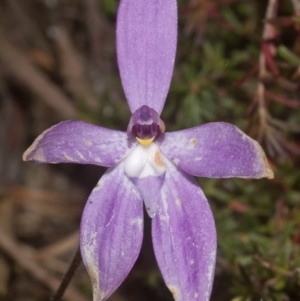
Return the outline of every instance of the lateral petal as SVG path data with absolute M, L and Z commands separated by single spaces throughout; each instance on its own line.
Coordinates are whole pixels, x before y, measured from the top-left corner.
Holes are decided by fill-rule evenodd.
M 162 152 L 178 166 L 186 172 L 195 176 L 217 178 L 239 177 L 244 178 L 263 178 L 261 177 L 273 178 L 273 172 L 269 165 L 264 152 L 260 145 L 254 140 L 245 134 L 235 126 L 228 123 L 220 122 L 210 123 L 177 132 L 166 133 L 159 138 L 156 142 Z
M 136 260 L 140 251 L 143 234 L 143 204 L 139 193 L 125 174 L 123 169 L 122 162 L 115 167 L 108 170 L 102 177 L 90 196 L 86 204 L 83 214 L 81 223 L 80 244 L 83 260 L 92 282 L 93 286 L 94 301 L 102 301 L 107 299 L 117 288 L 126 277 Z
M 192 177 L 179 170 L 169 162 L 161 192 L 161 198 L 158 211 L 152 222 L 152 235 L 155 254 L 163 277 L 168 287 L 172 293 L 176 301 L 208 301 L 210 297 L 213 282 L 216 254 L 216 231 L 213 216 L 208 203 L 202 191 Z
M 149 1 L 131 0 L 121 0 L 119 7 L 117 21 L 117 47 L 118 63 L 123 86 L 131 112 L 133 113 L 143 105 L 147 105 L 151 108 L 155 110 L 160 114 L 163 108 L 166 97 L 168 92 L 173 71 L 176 50 L 177 38 L 177 7 L 176 0 L 153 0 Z
M 114 165 L 126 156 L 137 143 L 134 141 L 128 140 L 127 133 L 108 129 L 79 121 L 71 120 L 62 122 L 43 132 L 26 151 L 23 155 L 23 160 L 28 161 L 33 161 L 39 163 L 69 163 L 92 164 L 109 167 Z

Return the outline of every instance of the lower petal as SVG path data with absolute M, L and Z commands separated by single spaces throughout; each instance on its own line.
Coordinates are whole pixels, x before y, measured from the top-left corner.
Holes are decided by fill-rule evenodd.
M 159 197 L 160 192 L 164 179 L 164 173 L 163 175 L 157 176 L 149 176 L 141 178 L 131 178 L 132 182 L 133 182 L 140 192 L 144 202 L 146 210 L 150 218 L 153 218 L 155 215 L 158 207 Z
M 141 246 L 143 234 L 143 204 L 139 193 L 129 179 L 124 173 L 123 165 L 120 164 L 115 167 L 108 170 L 102 177 L 90 196 L 85 207 L 82 218 L 81 225 L 80 243 L 83 260 L 92 282 L 93 286 L 94 301 L 99 301 L 106 300 L 116 289 L 126 277 L 136 260 L 138 256 Z
M 210 297 L 213 281 L 215 265 L 216 251 L 216 231 L 213 216 L 208 203 L 203 193 L 199 187 L 191 177 L 180 171 L 169 162 L 166 174 L 164 184 L 161 191 L 161 198 L 158 211 L 152 222 L 152 234 L 155 254 L 164 279 L 168 287 L 172 293 L 176 301 L 207 301 Z

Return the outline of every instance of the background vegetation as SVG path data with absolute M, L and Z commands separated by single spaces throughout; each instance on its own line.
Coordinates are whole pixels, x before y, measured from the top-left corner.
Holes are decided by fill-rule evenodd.
M 262 144 L 275 172 L 275 180 L 198 179 L 213 209 L 218 231 L 218 259 L 212 301 L 300 301 L 300 142 L 299 138 L 300 124 L 300 0 L 179 0 L 179 36 L 176 63 L 171 89 L 162 116 L 169 130 L 181 129 L 212 121 L 225 121 L 233 123 Z M 58 285 L 78 245 L 78 230 L 82 208 L 89 193 L 105 170 L 99 167 L 71 165 L 35 165 L 21 162 L 21 155 L 37 135 L 52 125 L 64 119 L 76 118 L 111 128 L 125 130 L 130 116 L 120 82 L 116 60 L 115 44 L 116 0 L 1 0 L 0 5 L 0 300 L 27 301 L 46 300 Z M 166 289 L 155 262 L 150 238 L 150 222 L 147 218 L 143 249 L 134 269 L 118 291 L 111 297 L 111 301 L 142 300 L 172 300 L 171 294 Z M 91 300 L 91 284 L 82 266 L 65 294 L 66 300 L 80 301 Z

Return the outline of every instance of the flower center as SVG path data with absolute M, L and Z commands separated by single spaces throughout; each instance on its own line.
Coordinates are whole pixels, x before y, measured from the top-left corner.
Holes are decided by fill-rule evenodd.
M 144 147 L 148 147 L 153 141 L 159 137 L 159 135 L 165 131 L 165 127 L 164 123 L 160 118 L 158 113 L 153 109 L 145 105 L 144 105 L 134 112 L 131 118 L 127 129 L 127 133 L 129 137 L 134 136 L 140 144 L 144 146 Z
M 166 166 L 165 162 L 166 158 L 163 156 L 158 147 L 154 142 L 149 147 L 145 147 L 139 144 L 124 160 L 124 169 L 126 174 L 131 178 L 142 178 L 150 176 L 159 176 L 164 174 L 166 170 Z

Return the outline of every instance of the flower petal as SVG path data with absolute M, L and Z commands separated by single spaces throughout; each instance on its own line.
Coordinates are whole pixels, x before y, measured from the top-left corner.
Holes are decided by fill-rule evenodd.
M 93 285 L 94 300 L 99 301 L 106 300 L 116 289 L 125 278 L 129 272 L 137 258 L 141 247 L 143 232 L 143 204 L 139 193 L 125 174 L 123 169 L 122 162 L 115 167 L 108 170 L 102 177 L 90 196 L 85 207 L 82 218 L 81 225 L 80 243 L 83 260 L 86 266 Z
M 162 152 L 179 167 L 188 173 L 196 176 L 216 178 L 238 177 L 245 178 L 263 178 L 261 177 L 273 178 L 273 172 L 269 165 L 263 150 L 259 144 L 241 131 L 236 127 L 230 124 L 222 122 L 216 122 L 172 133 L 166 133 L 159 138 L 156 142 Z
M 34 161 L 40 163 L 46 162 L 49 163 L 69 163 L 92 164 L 109 167 L 114 165 L 127 155 L 130 151 L 137 143 L 132 140 L 128 140 L 127 133 L 111 130 L 79 121 L 75 121 L 71 120 L 60 123 L 52 127 L 41 134 L 26 151 L 23 156 L 23 160 L 28 161 Z
M 160 114 L 162 110 L 168 91 L 173 71 L 175 57 L 177 38 L 177 7 L 176 0 L 153 0 L 149 1 L 131 0 L 122 0 L 119 7 L 117 23 L 117 46 L 118 62 L 123 86 L 131 112 L 133 113 L 143 105 L 147 105 L 151 108 L 155 110 Z
M 163 174 L 159 176 L 149 176 L 140 178 L 136 177 L 131 178 L 132 181 L 139 191 L 140 192 L 144 202 L 146 210 L 150 218 L 152 218 L 155 216 L 158 206 L 160 190 L 164 181 L 164 174 Z
M 157 260 L 164 279 L 168 287 L 172 293 L 176 301 L 208 301 L 211 293 L 214 274 L 216 253 L 216 231 L 213 216 L 208 203 L 202 191 L 192 177 L 179 170 L 170 162 L 169 163 L 161 193 L 161 198 L 157 215 L 153 218 L 152 227 L 152 233 L 154 249 Z

